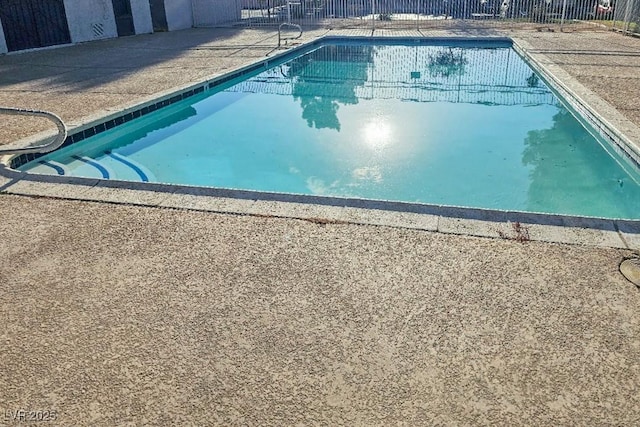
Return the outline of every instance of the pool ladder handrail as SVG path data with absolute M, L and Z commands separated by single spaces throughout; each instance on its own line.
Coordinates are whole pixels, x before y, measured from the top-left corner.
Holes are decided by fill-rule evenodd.
M 278 30 L 278 43 L 277 47 L 280 48 L 282 40 L 296 40 L 302 37 L 303 31 L 300 25 L 289 22 L 284 22 L 279 25 Z M 297 29 L 300 33 L 295 37 L 282 38 L 282 28 L 284 27 L 290 27 L 297 28 Z
M 0 107 L 0 113 L 11 115 L 18 115 L 44 117 L 54 122 L 58 130 L 57 136 L 50 143 L 35 146 L 19 148 L 5 149 L 0 149 L 0 155 L 24 154 L 31 153 L 47 153 L 55 150 L 63 144 L 67 137 L 68 132 L 66 126 L 60 117 L 53 113 L 45 111 L 6 107 Z

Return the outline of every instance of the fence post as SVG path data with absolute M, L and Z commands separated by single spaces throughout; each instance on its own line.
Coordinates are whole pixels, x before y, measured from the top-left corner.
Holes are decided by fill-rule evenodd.
M 194 28 L 197 28 L 198 26 L 196 14 L 196 0 L 192 0 L 191 3 L 191 8 L 192 24 Z M 242 15 L 240 18 L 240 21 L 242 21 Z
M 563 0 L 562 14 L 561 19 L 560 27 L 560 31 L 563 31 L 563 27 L 566 13 L 567 0 Z
M 375 31 L 375 0 L 371 0 L 372 19 L 372 31 Z
M 630 23 L 631 19 L 631 10 L 633 5 L 634 7 L 634 2 L 631 0 L 626 0 L 626 5 L 624 17 L 624 32 L 627 33 L 629 32 Z

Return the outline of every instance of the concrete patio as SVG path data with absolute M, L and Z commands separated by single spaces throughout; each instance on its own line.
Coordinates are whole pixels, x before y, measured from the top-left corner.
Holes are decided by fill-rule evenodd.
M 634 425 L 640 417 L 640 290 L 620 275 L 618 264 L 639 249 L 632 235 L 622 249 L 591 245 L 570 245 L 463 236 L 397 227 L 199 211 L 197 195 L 191 199 L 193 209 L 149 205 L 141 194 L 139 202 L 108 203 L 46 196 L 53 184 L 19 194 L 0 194 L 0 372 L 0 418 L 10 426 L 17 411 L 56 411 L 56 420 L 46 425 L 517 425 Z M 0 57 L 0 104 L 53 111 L 74 126 L 263 58 L 278 41 L 273 30 L 196 29 L 178 32 L 146 35 Z M 640 119 L 640 40 L 606 32 L 555 33 L 533 31 L 506 31 L 563 79 L 578 81 L 600 112 L 634 136 Z M 0 141 L 12 141 L 46 129 L 44 123 L 3 118 Z M 306 31 L 303 42 L 327 34 L 327 30 Z M 364 30 L 341 30 L 339 34 L 366 35 Z M 0 176 L 0 189 L 12 184 Z M 435 30 L 427 35 L 452 35 Z M 392 34 L 418 35 L 408 30 Z

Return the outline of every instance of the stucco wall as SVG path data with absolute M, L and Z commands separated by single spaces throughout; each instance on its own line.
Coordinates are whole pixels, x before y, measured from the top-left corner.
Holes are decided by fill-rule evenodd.
M 117 29 L 111 0 L 66 0 L 64 1 L 71 38 L 71 41 L 75 43 L 108 38 L 117 37 Z
M 241 15 L 240 2 L 235 0 L 194 0 L 194 11 L 195 21 L 194 26 L 205 26 L 233 22 L 240 20 Z
M 168 27 L 169 31 L 184 29 L 193 27 L 192 0 L 165 0 L 165 9 Z
M 190 28 L 194 26 L 207 26 L 238 21 L 241 15 L 240 2 L 236 0 L 165 0 L 165 8 L 168 27 L 170 31 Z M 71 40 L 74 43 L 117 37 L 117 29 L 111 0 L 64 0 Z M 148 0 L 131 0 L 131 6 L 136 34 L 149 33 L 153 32 L 153 24 Z M 8 51 L 2 25 L 0 21 L 0 54 Z
M 6 41 L 3 28 L 2 25 L 1 21 L 0 23 L 0 54 L 7 53 L 8 51 L 7 44 L 6 46 Z
M 131 0 L 131 7 L 134 23 L 135 33 L 138 34 L 149 33 L 153 32 L 153 28 L 151 15 L 150 11 L 149 0 Z M 171 0 L 174 1 L 179 1 L 177 0 Z

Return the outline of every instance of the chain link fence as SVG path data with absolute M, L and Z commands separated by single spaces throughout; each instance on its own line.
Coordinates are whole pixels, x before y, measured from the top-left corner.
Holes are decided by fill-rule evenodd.
M 397 29 L 411 29 L 424 30 L 441 28 L 534 27 L 557 27 L 568 30 L 591 29 L 614 29 L 627 33 L 640 33 L 640 0 L 236 0 L 241 23 L 247 26 L 271 25 L 289 22 L 305 26 L 316 26 L 336 28 Z

